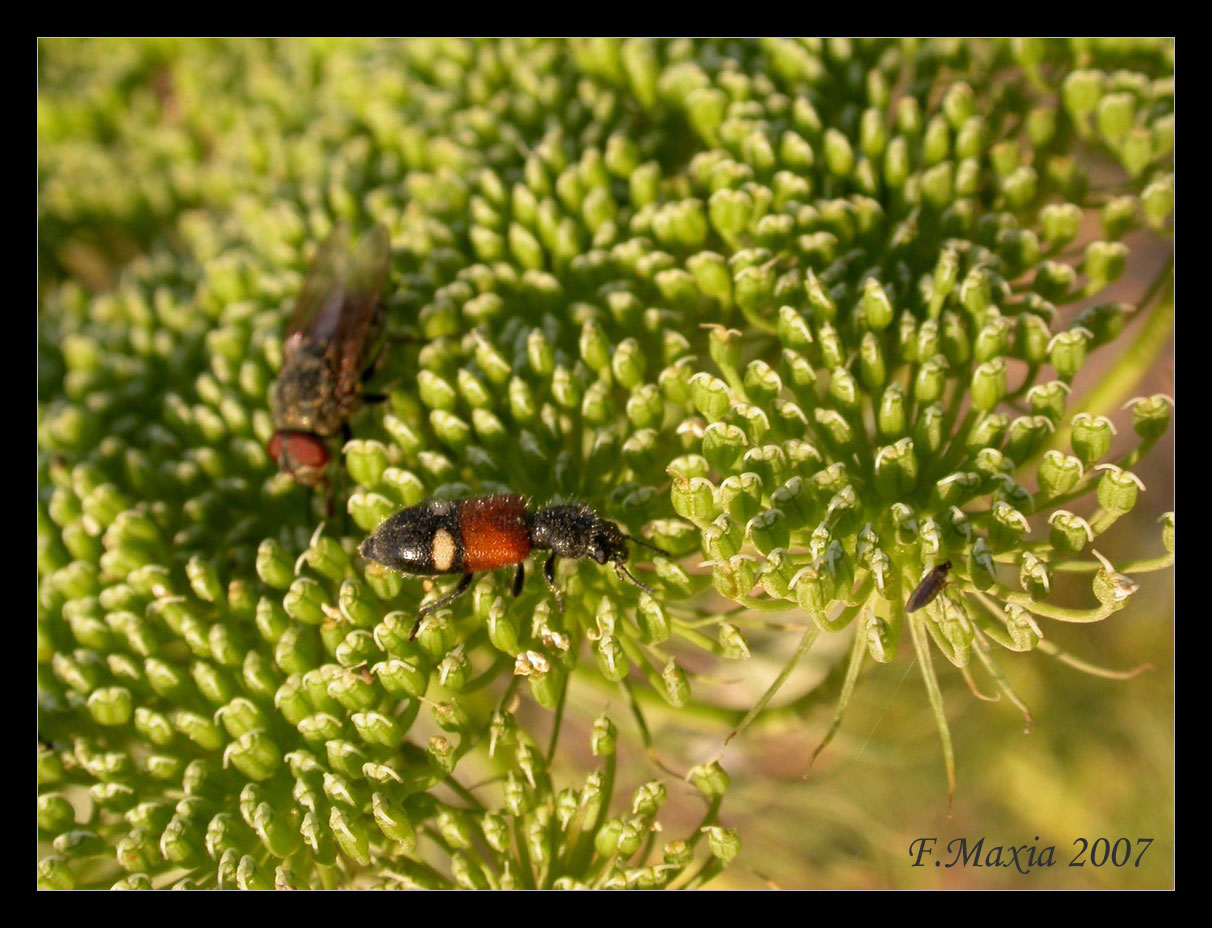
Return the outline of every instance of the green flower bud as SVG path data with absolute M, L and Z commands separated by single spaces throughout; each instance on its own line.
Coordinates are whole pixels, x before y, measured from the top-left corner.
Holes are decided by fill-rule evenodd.
M 732 403 L 727 386 L 721 380 L 701 371 L 690 378 L 691 398 L 696 409 L 711 423 L 718 421 L 726 415 Z
M 894 382 L 889 384 L 882 394 L 876 412 L 876 423 L 880 436 L 887 438 L 895 438 L 903 435 L 906 429 L 907 421 L 906 401 L 903 390 L 898 383 Z
M 732 278 L 725 261 L 720 255 L 712 252 L 700 252 L 687 259 L 686 268 L 693 276 L 699 290 L 706 296 L 716 301 L 725 310 L 731 309 L 733 302 Z M 712 211 L 712 224 L 717 224 Z M 710 202 L 708 207 L 714 210 Z
M 1056 334 L 1049 343 L 1047 350 L 1050 362 L 1061 379 L 1067 383 L 1075 376 L 1085 362 L 1088 345 L 1093 337 L 1091 332 L 1083 328 L 1075 328 Z
M 1037 478 L 1041 493 L 1047 498 L 1064 495 L 1075 487 L 1084 474 L 1084 467 L 1079 459 L 1055 450 L 1046 452 L 1038 467 Z
M 973 344 L 973 357 L 978 363 L 982 363 L 994 360 L 1007 353 L 1009 346 L 1010 322 L 1001 316 L 996 316 L 986 323 L 978 333 Z
M 869 277 L 865 280 L 859 306 L 860 310 L 864 315 L 867 325 L 872 331 L 880 332 L 887 328 L 894 318 L 894 310 L 886 292 L 878 280 L 873 277 Z
M 613 634 L 604 634 L 594 645 L 595 656 L 600 670 L 606 679 L 617 682 L 625 678 L 630 668 L 630 664 L 621 644 Z
M 180 816 L 175 816 L 164 830 L 160 840 L 160 851 L 164 859 L 179 866 L 186 867 L 196 866 L 202 863 L 204 848 L 204 838 L 195 824 Z
M 854 168 L 855 156 L 849 141 L 844 134 L 833 128 L 828 128 L 825 132 L 823 140 L 823 151 L 826 165 L 831 174 L 837 177 L 845 177 L 850 175 Z
M 376 487 L 389 464 L 386 448 L 379 441 L 353 440 L 346 444 L 344 450 L 346 466 L 352 479 L 358 484 L 367 487 Z M 421 374 L 428 373 L 423 371 L 418 373 L 418 386 L 420 386 Z
M 719 511 L 715 498 L 716 492 L 710 481 L 700 477 L 686 478 L 675 475 L 670 493 L 674 510 L 680 516 L 701 527 L 705 527 L 715 518 Z
M 1050 419 L 1043 416 L 1023 417 L 1012 420 L 1008 430 L 1005 451 L 1006 456 L 1016 462 L 1026 461 L 1038 450 L 1047 436 L 1055 430 Z
M 996 582 L 996 568 L 988 544 L 984 538 L 978 537 L 969 550 L 966 566 L 969 574 L 969 582 L 979 590 L 986 590 Z
M 201 715 L 188 710 L 175 710 L 167 715 L 170 722 L 176 730 L 187 737 L 203 750 L 214 751 L 219 749 L 223 744 L 225 740 L 216 725 Z
M 978 474 L 970 472 L 956 472 L 938 480 L 931 494 L 931 505 L 938 508 L 961 506 L 980 492 L 982 481 Z
M 762 265 L 745 267 L 734 274 L 733 285 L 736 302 L 744 311 L 753 315 L 761 315 L 775 300 L 776 271 L 771 263 Z
M 215 602 L 220 600 L 222 596 L 222 588 L 217 571 L 212 563 L 204 561 L 199 555 L 192 556 L 186 566 L 186 572 L 193 590 L 198 597 L 208 602 Z
M 708 836 L 708 844 L 713 856 L 726 865 L 732 861 L 739 854 L 741 845 L 739 835 L 736 829 L 729 829 L 716 826 L 711 826 L 701 829 Z
M 1051 583 L 1047 564 L 1029 552 L 1023 552 L 1020 568 L 1020 582 L 1024 590 L 1036 601 L 1045 599 L 1051 591 Z
M 749 194 L 742 190 L 719 189 L 713 193 L 708 202 L 708 210 L 711 224 L 725 241 L 734 244 L 745 234 L 753 217 L 754 204 Z
M 1105 238 L 1112 240 L 1118 240 L 1137 225 L 1140 202 L 1134 197 L 1130 196 L 1114 197 L 1104 205 L 1100 215 L 1100 220 Z
M 123 687 L 104 687 L 93 691 L 88 696 L 86 705 L 91 716 L 99 724 L 105 726 L 121 726 L 128 723 L 132 716 L 132 699 L 130 691 Z
M 690 690 L 686 675 L 673 658 L 670 658 L 662 671 L 662 680 L 664 684 L 664 695 L 667 701 L 676 708 L 680 708 L 684 706 L 689 698 Z
M 1005 608 L 1006 625 L 1011 643 L 1012 650 L 1023 652 L 1033 650 L 1042 638 L 1043 634 L 1031 613 L 1017 604 L 1007 604 Z
M 1120 242 L 1094 241 L 1086 247 L 1083 268 L 1088 280 L 1087 293 L 1097 292 L 1121 276 L 1125 268 L 1128 249 Z
M 1155 394 L 1149 397 L 1135 397 L 1126 404 L 1124 408 L 1132 408 L 1133 427 L 1139 436 L 1146 442 L 1153 442 L 1166 433 L 1170 423 L 1173 401 L 1167 394 Z
M 334 580 L 342 580 L 350 572 L 350 558 L 338 542 L 322 535 L 323 525 L 322 523 L 313 534 L 308 548 L 300 558 L 300 563 L 305 560 L 309 566 L 327 578 Z M 300 565 L 296 564 L 296 573 Z
M 340 720 L 327 713 L 317 713 L 308 716 L 297 723 L 296 727 L 305 740 L 314 744 L 337 738 L 344 731 Z
M 1097 125 L 1100 135 L 1113 146 L 1124 137 L 1133 126 L 1135 111 L 1135 99 L 1131 93 L 1113 93 L 1102 97 L 1098 102 L 1097 111 Z
M 712 468 L 722 473 L 726 473 L 734 468 L 739 461 L 747 444 L 744 432 L 736 426 L 722 422 L 714 422 L 703 431 L 702 448 L 703 456 Z
M 1103 457 L 1109 452 L 1116 429 L 1108 418 L 1100 416 L 1095 418 L 1087 413 L 1080 413 L 1072 418 L 1071 444 L 1077 456 L 1086 467 Z
M 889 499 L 895 499 L 912 492 L 918 482 L 918 464 L 912 440 L 908 438 L 902 438 L 894 444 L 880 448 L 876 453 L 874 465 L 876 485 L 882 495 Z
M 38 828 L 43 831 L 56 834 L 68 830 L 75 822 L 75 810 L 61 793 L 47 793 L 39 795 L 37 805 Z
M 1028 390 L 1027 397 L 1033 413 L 1038 416 L 1044 416 L 1054 423 L 1059 422 L 1063 415 L 1065 408 L 1067 395 L 1071 392 L 1071 388 L 1064 381 L 1052 381 L 1045 384 L 1037 384 Z
M 146 829 L 136 827 L 118 841 L 115 847 L 117 860 L 120 866 L 129 873 L 139 873 L 152 870 L 162 865 L 163 860 L 159 852 L 158 843 L 151 833 Z
M 1045 242 L 1054 247 L 1066 245 L 1076 237 L 1082 216 L 1080 207 L 1071 203 L 1049 204 L 1041 208 L 1039 216 L 1041 231 Z
M 762 485 L 759 477 L 751 472 L 727 477 L 720 485 L 716 493 L 716 507 L 712 516 L 721 511 L 740 524 L 745 524 L 759 512 L 761 507 Z
M 1004 360 L 999 357 L 979 365 L 973 373 L 971 388 L 974 408 L 987 412 L 995 408 L 1007 392 L 1007 374 Z
M 424 695 L 428 686 L 429 672 L 428 667 L 423 658 L 417 656 L 410 659 L 393 658 L 374 664 L 371 670 L 381 685 L 390 693 L 397 696 L 418 698 Z
M 746 526 L 746 534 L 761 553 L 766 555 L 776 548 L 786 548 L 790 543 L 790 530 L 787 519 L 781 510 L 773 508 L 757 514 Z
M 279 747 L 262 729 L 247 732 L 226 747 L 223 756 L 224 766 L 232 765 L 252 781 L 261 782 L 270 779 L 281 765 L 282 755 Z
M 914 428 L 913 437 L 914 446 L 920 455 L 931 456 L 939 451 L 944 441 L 943 424 L 945 417 L 945 412 L 941 404 L 935 403 L 921 410 Z
M 750 655 L 749 649 L 740 631 L 733 625 L 729 623 L 721 623 L 718 637 L 723 656 L 735 660 L 747 660 Z
M 377 712 L 355 712 L 349 717 L 361 738 L 366 744 L 397 749 L 404 740 L 405 730 L 395 719 Z
M 1164 229 L 1167 218 L 1174 212 L 1174 179 L 1172 174 L 1168 174 L 1150 183 L 1141 194 L 1141 202 L 1146 223 L 1153 229 L 1159 231 Z
M 416 837 L 415 830 L 404 808 L 384 793 L 377 792 L 372 795 L 372 810 L 376 824 L 385 837 L 401 846 L 405 852 L 410 852 L 416 848 Z
M 658 779 L 641 785 L 633 795 L 631 807 L 633 815 L 649 818 L 654 818 L 667 799 L 667 793 L 663 784 Z
M 175 731 L 167 718 L 162 714 L 143 707 L 136 707 L 134 714 L 134 722 L 136 730 L 146 739 L 157 746 L 165 746 L 172 742 L 175 736 Z
M 1062 84 L 1062 99 L 1065 107 L 1079 126 L 1086 126 L 1087 117 L 1094 113 L 1101 97 L 1105 75 L 1101 72 L 1090 70 L 1077 70 L 1069 73 Z
M 1113 565 L 1096 550 L 1092 551 L 1102 566 L 1096 573 L 1093 583 L 1093 592 L 1100 603 L 1114 611 L 1123 608 L 1126 602 L 1139 588 L 1139 584 L 1128 577 L 1115 571 Z
M 328 824 L 337 845 L 343 854 L 363 866 L 370 865 L 369 834 L 361 821 L 350 815 L 339 806 L 335 806 L 330 810 Z
M 1139 492 L 1145 489 L 1143 482 L 1133 473 L 1110 464 L 1100 464 L 1094 469 L 1105 471 L 1097 484 L 1097 496 L 1099 504 L 1103 509 L 1116 515 L 1126 514 L 1135 506 Z
M 230 736 L 237 739 L 253 730 L 265 728 L 267 723 L 265 713 L 257 704 L 244 697 L 237 697 L 218 709 L 215 717 L 217 721 L 221 721 Z
M 1049 516 L 1050 531 L 1049 540 L 1055 550 L 1062 555 L 1076 554 L 1082 550 L 1087 543 L 1092 543 L 1095 535 L 1086 520 L 1065 510 L 1057 510 Z
M 744 542 L 744 528 L 727 514 L 720 514 L 703 532 L 703 550 L 711 560 L 726 560 L 738 554 Z
M 937 354 L 920 364 L 914 380 L 914 397 L 920 404 L 925 405 L 937 402 L 942 396 L 949 364 L 942 355 Z
M 518 618 L 510 614 L 503 598 L 497 597 L 492 603 L 489 609 L 487 621 L 488 632 L 490 640 L 497 649 L 512 656 L 517 654 L 521 649 L 519 634 L 520 629 Z
M 1004 501 L 993 502 L 990 510 L 989 539 L 990 547 L 996 552 L 1011 550 L 1019 547 L 1023 539 L 1029 533 L 1030 525 L 1023 514 Z
M 38 888 L 44 890 L 69 890 L 75 888 L 75 877 L 66 859 L 58 855 L 49 855 L 39 860 L 37 882 Z

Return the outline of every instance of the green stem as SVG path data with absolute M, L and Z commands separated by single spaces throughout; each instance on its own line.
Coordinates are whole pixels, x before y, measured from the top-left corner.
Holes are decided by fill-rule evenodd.
M 805 631 L 795 652 L 771 685 L 758 701 L 749 711 L 738 725 L 724 740 L 726 745 L 740 733 L 759 715 L 785 682 L 802 656 L 814 642 L 821 630 L 814 626 Z
M 1156 558 L 1130 561 L 1116 567 L 1116 571 L 1123 574 L 1144 573 L 1158 571 L 1166 569 L 1174 564 L 1174 553 L 1170 553 Z M 1051 565 L 1051 570 L 1080 573 L 1096 572 L 1105 566 L 1097 560 L 1087 561 L 1075 561 L 1059 561 Z
M 916 617 L 912 615 L 907 617 L 913 643 L 920 665 L 928 696 L 943 745 L 944 759 L 948 782 L 948 795 L 947 806 L 949 815 L 956 786 L 956 777 L 954 751 L 943 704 L 941 691 L 932 663 L 927 636 L 923 625 L 924 619 L 919 612 Z

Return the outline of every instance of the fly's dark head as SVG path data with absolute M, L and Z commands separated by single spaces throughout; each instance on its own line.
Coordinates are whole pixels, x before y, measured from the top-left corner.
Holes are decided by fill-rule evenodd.
M 285 430 L 279 430 L 274 433 L 267 446 L 268 453 L 277 463 L 281 471 L 289 475 L 298 483 L 312 487 L 318 487 L 325 483 L 329 456 L 327 448 L 321 439 L 309 433 Z

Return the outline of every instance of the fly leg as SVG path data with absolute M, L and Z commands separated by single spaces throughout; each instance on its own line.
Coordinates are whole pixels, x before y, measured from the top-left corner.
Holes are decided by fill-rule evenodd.
M 419 630 L 422 620 L 428 615 L 445 607 L 465 593 L 470 587 L 473 577 L 473 573 L 466 573 L 452 593 L 441 599 L 425 606 L 419 610 L 408 640 L 414 640 Z
M 557 586 L 555 580 L 555 568 L 557 560 L 557 556 L 553 553 L 547 559 L 544 566 L 544 578 L 548 587 L 552 593 L 555 599 L 557 608 L 561 613 L 564 611 L 564 602 L 563 595 Z
M 524 563 L 519 562 L 512 587 L 512 595 L 516 599 L 522 592 L 525 575 Z

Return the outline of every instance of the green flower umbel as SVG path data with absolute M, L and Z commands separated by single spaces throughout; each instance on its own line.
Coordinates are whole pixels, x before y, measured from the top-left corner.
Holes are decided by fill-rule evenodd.
M 917 659 L 952 762 L 937 673 L 940 655 L 973 683 L 984 672 L 1019 705 L 996 664 L 997 646 L 1080 662 L 1051 643 L 1051 622 L 1093 622 L 1132 605 L 1133 575 L 1173 563 L 1173 513 L 1162 517 L 1163 554 L 1148 560 L 1107 559 L 1114 522 L 1151 503 L 1138 466 L 1170 426 L 1172 402 L 1135 386 L 1166 346 L 1174 315 L 1171 262 L 1139 284 L 1138 242 L 1169 248 L 1174 203 L 1173 42 L 1168 40 L 595 40 L 44 40 L 39 51 L 39 884 L 48 887 L 700 887 L 742 852 L 738 835 L 717 818 L 727 776 L 703 754 L 669 762 L 691 773 L 662 780 L 650 713 L 744 729 L 792 671 L 789 663 L 758 704 L 738 710 L 706 696 L 720 666 L 766 648 L 753 629 L 804 628 L 796 659 L 822 634 L 853 633 L 843 708 L 866 660 L 893 661 L 903 641 Z M 367 332 L 360 407 L 329 443 L 331 487 L 299 485 L 271 459 L 271 387 L 296 349 L 284 330 L 319 245 L 342 223 L 357 235 L 382 225 L 390 244 L 382 331 Z M 514 570 L 478 571 L 465 595 L 413 621 L 459 579 L 405 575 L 361 557 L 358 545 L 392 513 L 421 501 L 521 495 L 529 509 L 576 500 L 631 538 L 629 578 L 589 557 L 561 560 L 549 585 L 532 557 L 516 597 Z M 660 807 L 686 800 L 708 806 L 697 823 L 660 832 Z M 912 591 L 946 561 L 948 584 L 918 610 L 905 612 Z M 637 759 L 629 798 L 616 796 L 615 742 Z M 1068 573 L 1091 579 L 1088 599 L 1074 598 Z M 599 769 L 575 745 L 590 730 Z M 611 701 L 622 730 L 596 718 Z

